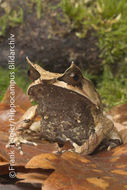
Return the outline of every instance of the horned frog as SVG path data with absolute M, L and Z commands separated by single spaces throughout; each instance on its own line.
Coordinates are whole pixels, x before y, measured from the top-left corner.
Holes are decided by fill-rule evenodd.
M 91 81 L 84 77 L 83 76 L 79 68 L 73 63 L 71 65 L 63 74 L 55 73 L 50 72 L 45 70 L 38 65 L 32 63 L 27 57 L 27 60 L 31 67 L 30 75 L 33 80 L 32 84 L 28 88 L 28 94 L 33 100 L 37 102 L 37 105 L 30 107 L 22 117 L 18 123 L 16 131 L 17 135 L 13 142 L 9 142 L 9 144 L 14 143 L 17 147 L 22 155 L 23 153 L 21 146 L 22 143 L 37 145 L 35 142 L 35 139 L 43 139 L 47 140 L 51 142 L 57 142 L 63 146 L 66 141 L 70 141 L 74 148 L 71 150 L 85 155 L 90 154 L 103 142 L 106 142 L 105 145 L 108 150 L 122 143 L 119 135 L 111 120 L 110 120 L 103 114 L 103 110 L 101 101 L 99 95 L 93 85 Z M 41 120 L 36 122 L 32 122 L 37 115 L 41 115 Z

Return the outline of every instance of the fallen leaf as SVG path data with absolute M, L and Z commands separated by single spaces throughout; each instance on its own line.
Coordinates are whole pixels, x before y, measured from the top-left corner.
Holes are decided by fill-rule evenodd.
M 9 173 L 9 164 L 3 164 L 5 165 L 0 165 L 0 175 L 4 175 Z
M 119 123 L 124 125 L 126 123 L 127 125 L 126 121 L 127 123 L 127 104 L 123 104 L 116 106 L 111 109 L 108 114 L 110 114 L 113 118 L 114 122 Z
M 50 190 L 48 189 L 57 190 L 61 189 L 68 190 L 84 190 L 85 187 L 87 187 L 87 190 L 112 189 L 120 190 L 122 189 L 126 189 L 125 187 L 127 184 L 127 174 L 126 176 L 127 168 L 127 144 L 116 148 L 109 152 L 106 152 L 100 153 L 96 155 L 81 157 L 81 155 L 76 156 L 78 155 L 75 153 L 64 153 L 59 160 L 58 164 L 56 167 L 55 172 L 52 173 L 46 181 L 45 181 L 43 190 Z
M 3 131 L 8 132 L 8 131 L 10 127 L 9 124 L 10 126 L 9 117 L 10 111 L 10 107 L 8 105 L 4 104 L 0 104 L 0 131 Z M 18 107 L 16 109 L 15 118 L 14 116 L 15 122 L 19 120 L 24 113 L 25 112 L 22 108 Z
M 20 88 L 15 84 L 14 88 L 16 89 L 14 89 L 15 93 L 15 105 L 18 106 L 24 110 L 27 110 L 31 105 L 32 107 L 32 105 L 29 100 L 28 96 L 24 93 L 22 89 Z M 5 104 L 9 106 L 10 106 L 10 86 L 9 86 L 3 98 L 1 103 Z
M 107 114 L 108 117 L 114 122 L 114 126 L 116 127 L 118 131 L 121 136 L 121 138 L 124 144 L 127 143 L 127 104 L 123 104 L 116 106 L 111 109 Z
M 55 166 L 52 164 L 53 160 L 58 161 L 58 156 L 54 154 L 48 154 L 44 153 L 46 154 L 41 154 L 34 157 L 27 163 L 25 167 L 28 168 L 36 168 L 51 169 L 55 169 Z
M 7 165 L 8 164 L 8 160 L 1 155 L 0 156 L 0 166 Z
M 19 173 L 15 176 L 19 179 L 23 179 L 18 182 L 19 183 L 33 183 L 31 184 L 36 183 L 44 184 L 42 183 L 44 183 L 44 179 L 45 180 L 48 178 L 49 174 L 43 173 L 25 173 L 27 174 L 21 173 Z
M 14 101 L 15 99 L 16 112 L 14 118 L 15 122 L 19 120 L 24 113 L 31 105 L 31 104 L 28 97 L 23 91 L 23 90 L 16 85 L 15 86 L 15 97 Z M 9 127 L 10 123 L 9 121 L 10 109 L 10 86 L 9 86 L 5 94 L 1 103 L 0 104 L 0 130 L 3 131 L 7 132 L 9 130 L 10 126 Z
M 119 132 L 121 136 L 123 143 L 126 144 L 127 142 L 127 129 L 124 129 Z

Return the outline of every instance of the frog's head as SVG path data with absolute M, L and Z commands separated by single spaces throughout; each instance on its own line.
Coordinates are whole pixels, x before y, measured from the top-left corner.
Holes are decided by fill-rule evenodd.
M 101 103 L 99 95 L 96 90 L 92 82 L 83 76 L 81 71 L 78 66 L 75 65 L 73 61 L 71 65 L 63 74 L 55 73 L 54 73 L 44 70 L 43 68 L 36 64 L 33 64 L 27 57 L 27 60 L 31 67 L 32 68 L 30 72 L 31 78 L 32 78 L 34 82 L 29 86 L 28 90 L 29 92 L 30 87 L 33 86 L 43 83 L 44 81 L 53 85 L 58 86 L 62 88 L 65 88 L 69 90 L 73 91 L 86 97 L 87 98 L 99 108 L 100 106 L 101 108 Z

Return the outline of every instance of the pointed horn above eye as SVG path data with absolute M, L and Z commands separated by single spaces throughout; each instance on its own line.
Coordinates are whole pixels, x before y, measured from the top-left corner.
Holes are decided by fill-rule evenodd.
M 32 63 L 28 57 L 26 57 L 26 59 L 29 65 L 34 69 L 40 74 L 41 67 L 39 65 Z
M 38 69 L 39 65 L 38 67 L 37 65 L 32 63 L 27 56 L 26 59 L 28 63 L 30 66 L 28 71 L 28 75 L 33 81 L 39 79 L 37 78 L 41 78 L 40 77 L 39 67 Z
M 75 64 L 73 60 L 71 63 L 71 67 L 70 65 L 71 68 L 75 66 Z
M 79 70 L 81 73 L 81 69 L 76 65 L 74 61 L 72 61 L 70 66 L 67 70 L 71 69 L 69 68 Z
M 34 67 L 34 65 L 30 60 L 27 55 L 26 59 L 28 63 L 29 64 Z
M 34 69 L 40 74 L 41 67 L 39 65 L 32 63 L 28 57 L 26 57 L 26 59 L 29 65 Z
M 28 63 L 35 71 L 39 73 L 40 76 L 41 74 L 42 73 L 46 71 L 40 66 L 40 65 L 32 63 L 28 57 L 26 57 L 26 59 Z

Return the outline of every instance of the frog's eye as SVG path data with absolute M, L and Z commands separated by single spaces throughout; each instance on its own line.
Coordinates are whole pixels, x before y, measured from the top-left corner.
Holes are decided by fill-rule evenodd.
M 79 79 L 79 76 L 73 72 L 70 74 L 70 77 L 74 79 L 76 81 L 80 80 Z

